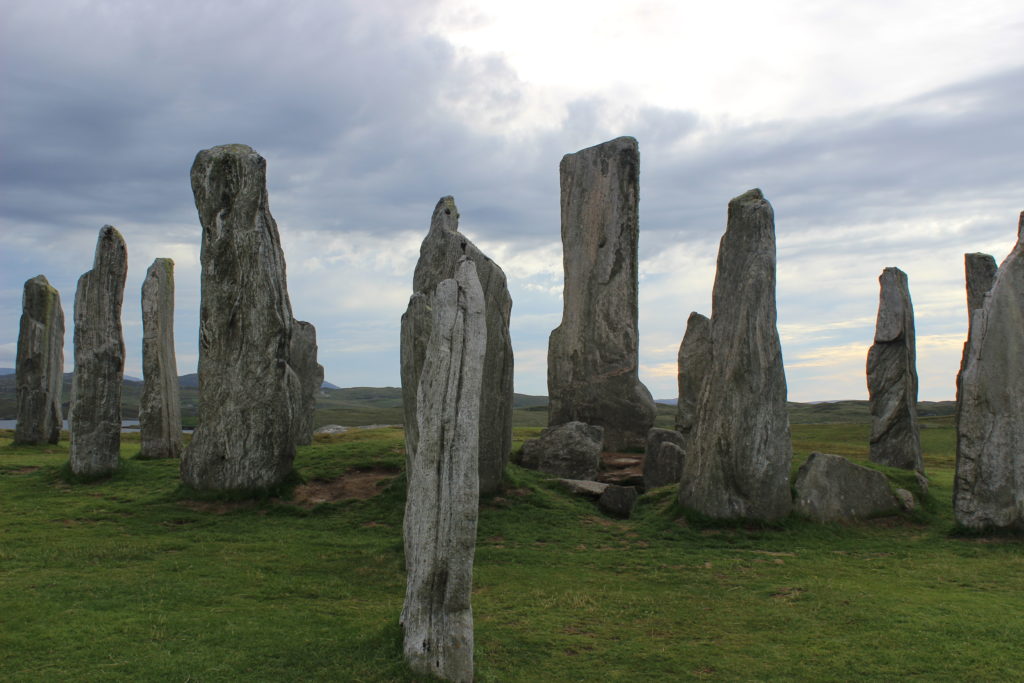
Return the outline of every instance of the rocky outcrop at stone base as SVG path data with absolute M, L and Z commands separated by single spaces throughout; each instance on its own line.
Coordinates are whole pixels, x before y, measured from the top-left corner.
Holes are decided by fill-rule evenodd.
M 599 426 L 594 426 L 574 421 L 545 429 L 538 439 L 526 441 L 523 445 L 519 460 L 521 466 L 556 476 L 569 479 L 595 479 L 598 473 L 603 445 L 603 429 Z
M 797 473 L 795 511 L 817 522 L 845 522 L 895 514 L 900 508 L 900 504 L 892 491 L 885 474 L 853 463 L 841 456 L 814 452 Z
M 627 486 L 609 485 L 597 500 L 599 508 L 607 514 L 624 519 L 630 517 L 638 497 L 638 493 L 635 487 Z

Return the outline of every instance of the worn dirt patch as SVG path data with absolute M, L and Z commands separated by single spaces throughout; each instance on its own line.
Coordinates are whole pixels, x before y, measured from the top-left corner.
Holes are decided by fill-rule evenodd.
M 203 501 L 189 500 L 187 501 L 182 501 L 181 505 L 186 508 L 198 512 L 209 513 L 223 515 L 242 509 L 253 508 L 257 505 L 254 501 Z
M 41 467 L 31 466 L 26 466 L 24 467 L 11 469 L 0 471 L 0 474 L 15 475 L 20 475 L 29 474 L 38 471 Z
M 292 502 L 300 507 L 312 508 L 319 504 L 336 502 L 341 500 L 354 499 L 364 500 L 374 497 L 381 492 L 380 482 L 394 478 L 398 474 L 394 469 L 382 468 L 376 468 L 367 470 L 355 470 L 347 472 L 340 477 L 330 480 L 314 480 L 294 488 Z

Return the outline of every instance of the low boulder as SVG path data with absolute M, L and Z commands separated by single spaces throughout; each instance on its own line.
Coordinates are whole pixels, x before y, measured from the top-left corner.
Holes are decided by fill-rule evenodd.
M 526 441 L 523 445 L 519 463 L 523 467 L 533 469 L 562 478 L 592 480 L 597 477 L 603 445 L 603 427 L 573 421 L 545 429 L 538 439 Z
M 632 486 L 609 485 L 598 499 L 598 507 L 605 513 L 615 517 L 626 518 L 630 517 L 638 497 L 637 489 Z
M 685 438 L 679 431 L 658 428 L 654 428 L 648 431 L 646 446 L 643 474 L 643 483 L 645 492 L 655 488 L 679 483 L 682 475 L 683 460 L 685 453 Z
M 571 493 L 595 499 L 600 497 L 606 491 L 610 484 L 589 480 L 563 479 L 556 480 L 562 485 Z
M 899 511 L 900 505 L 893 493 L 884 474 L 853 463 L 841 456 L 814 452 L 798 472 L 795 484 L 796 491 L 795 510 L 817 522 L 844 522 L 894 514 Z

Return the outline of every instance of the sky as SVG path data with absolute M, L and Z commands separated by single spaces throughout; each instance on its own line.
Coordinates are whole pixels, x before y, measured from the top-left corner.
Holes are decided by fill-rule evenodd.
M 453 194 L 461 214 L 460 229 L 505 270 L 511 291 L 516 392 L 546 395 L 547 337 L 560 322 L 562 282 L 558 167 L 561 156 L 624 134 L 637 138 L 640 149 L 640 377 L 657 399 L 676 397 L 676 356 L 690 310 L 709 314 L 716 259 L 729 199 L 758 186 L 775 208 L 778 322 L 791 401 L 865 399 L 865 357 L 872 341 L 881 270 L 894 265 L 907 272 L 915 311 L 921 400 L 952 400 L 966 326 L 963 254 L 982 250 L 1001 262 L 1013 246 L 1024 194 L 1024 8 L 1018 0 L 746 1 L 501 0 L 299 1 L 0 0 L 0 367 L 14 367 L 23 283 L 42 272 L 60 292 L 67 320 L 65 366 L 73 369 L 71 324 L 76 279 L 91 267 L 98 231 L 115 224 L 127 241 L 129 262 L 123 319 L 127 350 L 126 375 L 141 377 L 140 285 L 153 258 L 172 257 L 176 264 L 176 348 L 179 374 L 194 372 L 198 356 L 200 230 L 188 173 L 197 151 L 227 142 L 248 144 L 266 158 L 270 206 L 281 233 L 294 316 L 314 323 L 327 380 L 341 386 L 399 386 L 399 322 L 411 292 L 413 269 L 437 199 Z

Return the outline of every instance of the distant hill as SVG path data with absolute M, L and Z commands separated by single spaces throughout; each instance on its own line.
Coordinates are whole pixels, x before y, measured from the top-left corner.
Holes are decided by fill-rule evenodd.
M 15 374 L 16 371 L 15 368 L 0 368 L 0 376 L 11 374 Z

